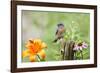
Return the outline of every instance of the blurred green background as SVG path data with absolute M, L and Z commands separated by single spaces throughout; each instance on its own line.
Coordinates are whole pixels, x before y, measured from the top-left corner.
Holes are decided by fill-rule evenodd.
M 22 51 L 26 49 L 25 47 L 25 43 L 28 39 L 33 38 L 39 38 L 41 39 L 47 44 L 48 48 L 46 50 L 46 61 L 57 61 L 61 60 L 60 51 L 60 45 L 59 43 L 57 44 L 52 43 L 52 42 L 55 38 L 55 33 L 57 28 L 57 24 L 59 23 L 63 23 L 65 25 L 66 31 L 67 31 L 71 32 L 68 30 L 72 29 L 77 26 L 77 29 L 75 30 L 79 31 L 78 34 L 80 34 L 81 39 L 89 43 L 90 39 L 90 14 L 88 13 L 84 13 L 68 12 L 48 12 L 38 11 L 22 10 L 22 18 L 21 16 L 22 22 L 22 26 L 21 24 L 22 28 Z M 89 51 L 90 53 L 89 49 L 88 47 L 88 49 L 84 49 L 83 55 L 84 53 L 84 59 L 89 59 L 90 56 Z M 24 58 L 23 61 L 24 62 L 29 62 L 28 58 Z

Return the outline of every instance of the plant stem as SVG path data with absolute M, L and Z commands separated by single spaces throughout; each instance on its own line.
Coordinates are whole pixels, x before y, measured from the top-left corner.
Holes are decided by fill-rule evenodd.
M 37 55 L 39 63 L 41 60 L 41 59 L 39 55 Z

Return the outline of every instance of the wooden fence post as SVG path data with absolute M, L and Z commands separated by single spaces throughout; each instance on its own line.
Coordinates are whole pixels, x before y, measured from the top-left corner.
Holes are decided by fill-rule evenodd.
M 63 59 L 64 60 L 73 60 L 74 58 L 74 54 L 73 49 L 75 42 L 71 40 L 67 41 L 66 41 L 63 48 L 64 48 Z

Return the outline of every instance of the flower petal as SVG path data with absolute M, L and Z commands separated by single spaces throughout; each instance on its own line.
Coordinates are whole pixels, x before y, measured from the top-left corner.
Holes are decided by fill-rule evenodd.
M 46 55 L 44 50 L 42 50 L 37 54 L 43 59 L 45 59 Z
M 23 58 L 29 56 L 30 55 L 29 50 L 30 49 L 27 49 L 23 51 L 22 56 Z
M 30 62 L 35 62 L 36 60 L 36 55 L 30 55 L 29 58 Z
M 41 48 L 47 48 L 47 45 L 44 43 L 42 43 Z
M 82 50 L 83 49 L 81 45 L 79 48 L 79 50 Z
M 84 41 L 82 47 L 85 48 L 89 47 L 88 46 L 88 43 L 87 45 Z
M 43 42 L 39 39 L 33 39 L 33 42 L 36 43 L 41 43 Z

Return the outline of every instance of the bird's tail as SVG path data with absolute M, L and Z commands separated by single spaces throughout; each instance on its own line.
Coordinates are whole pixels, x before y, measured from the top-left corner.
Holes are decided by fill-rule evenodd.
M 56 39 L 52 42 L 55 43 L 56 43 L 58 39 Z
M 59 39 L 63 38 L 63 36 L 59 36 L 61 37 L 58 37 L 52 42 L 56 43 Z

